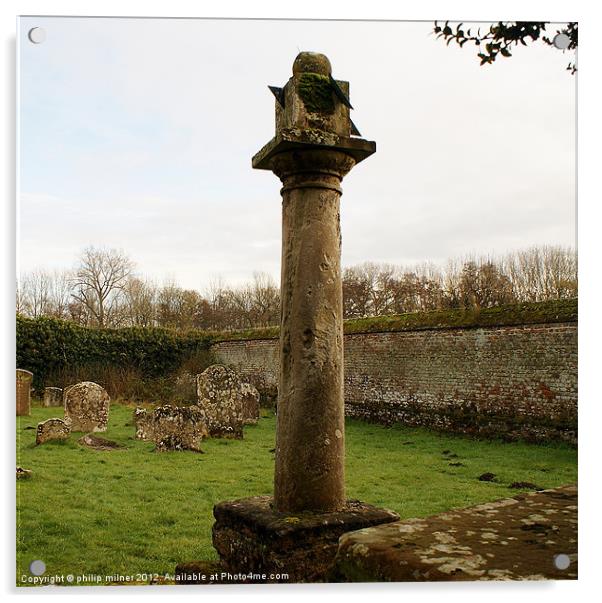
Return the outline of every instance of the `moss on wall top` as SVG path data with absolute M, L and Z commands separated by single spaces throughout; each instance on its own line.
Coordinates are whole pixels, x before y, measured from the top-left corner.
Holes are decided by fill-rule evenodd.
M 577 299 L 570 299 L 514 304 L 490 308 L 474 309 L 457 309 L 440 311 L 422 312 L 345 320 L 344 325 L 344 334 L 393 332 L 432 329 L 469 328 L 569 322 L 576 322 L 578 318 L 578 306 Z M 279 327 L 269 327 L 260 329 L 212 334 L 212 342 L 271 339 L 279 338 Z

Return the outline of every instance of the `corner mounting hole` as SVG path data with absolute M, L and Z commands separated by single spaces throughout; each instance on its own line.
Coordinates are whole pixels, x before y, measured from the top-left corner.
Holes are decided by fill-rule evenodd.
M 28 37 L 31 42 L 35 44 L 40 44 L 44 42 L 46 38 L 46 32 L 44 28 L 40 27 L 35 27 L 30 29 L 28 33 Z
M 557 569 L 561 570 L 565 570 L 569 567 L 571 562 L 569 556 L 565 554 L 559 554 L 554 557 L 554 564 Z
M 559 33 L 554 36 L 552 43 L 558 49 L 562 50 L 566 50 L 570 43 L 570 39 L 568 35 L 563 33 Z
M 29 567 L 31 575 L 37 576 L 41 576 L 45 573 L 46 569 L 46 564 L 41 560 L 35 560 L 30 563 Z

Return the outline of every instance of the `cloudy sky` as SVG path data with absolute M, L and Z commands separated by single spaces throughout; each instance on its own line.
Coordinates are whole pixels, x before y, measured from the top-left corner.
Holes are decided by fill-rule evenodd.
M 290 76 L 292 63 L 299 50 L 321 51 L 330 57 L 335 78 L 350 81 L 353 119 L 365 138 L 377 141 L 377 153 L 354 169 L 343 182 L 342 221 L 344 266 L 370 261 L 410 264 L 426 261 L 440 262 L 470 253 L 498 254 L 536 244 L 575 245 L 575 78 L 564 69 L 572 57 L 542 44 L 516 50 L 514 57 L 480 68 L 475 47 L 448 47 L 431 34 L 432 23 L 38 18 L 20 19 L 20 148 L 18 270 L 70 268 L 81 250 L 89 245 L 119 248 L 131 255 L 139 272 L 158 281 L 173 277 L 183 286 L 203 290 L 215 277 L 233 285 L 249 279 L 255 270 L 280 275 L 280 183 L 273 173 L 251 170 L 251 158 L 274 134 L 274 101 L 266 85 L 283 85 Z M 36 26 L 46 29 L 46 41 L 36 45 L 28 42 L 27 31 Z

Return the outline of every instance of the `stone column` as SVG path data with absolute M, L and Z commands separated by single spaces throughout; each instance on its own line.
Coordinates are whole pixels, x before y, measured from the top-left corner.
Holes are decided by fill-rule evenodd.
M 279 511 L 338 511 L 345 505 L 344 460 L 343 339 L 340 212 L 341 180 L 354 165 L 375 151 L 374 142 L 351 137 L 354 128 L 349 116 L 348 82 L 333 80 L 329 60 L 322 54 L 304 52 L 298 55 L 293 65 L 293 76 L 283 89 L 271 88 L 276 97 L 276 135 L 253 159 L 253 168 L 272 170 L 282 181 L 283 216 L 282 232 L 280 370 L 274 504 Z
M 339 537 L 346 532 L 396 520 L 397 514 L 359 501 L 345 499 L 344 448 L 343 345 L 340 212 L 341 180 L 354 166 L 375 151 L 375 142 L 361 139 L 349 117 L 349 84 L 332 78 L 330 64 L 325 55 L 303 52 L 295 59 L 292 76 L 283 88 L 269 87 L 276 98 L 276 134 L 252 159 L 253 168 L 273 171 L 282 181 L 282 243 L 280 367 L 274 497 L 262 496 L 217 503 L 214 508 L 213 542 L 224 568 L 234 571 L 286 572 L 288 581 L 305 582 L 327 580 L 337 551 Z M 185 578 L 200 564 L 194 562 L 178 566 L 175 573 Z
M 326 148 L 283 152 L 274 157 L 271 167 L 283 182 L 281 293 L 280 380 L 279 391 L 274 501 L 279 511 L 338 511 L 345 505 L 344 461 L 343 337 L 340 212 L 341 180 L 356 162 L 352 157 L 340 151 Z

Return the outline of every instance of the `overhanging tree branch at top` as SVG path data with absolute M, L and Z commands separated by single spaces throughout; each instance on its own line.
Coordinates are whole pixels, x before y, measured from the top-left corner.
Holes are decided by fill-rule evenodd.
M 558 29 L 551 38 L 546 35 L 546 26 L 551 24 L 547 22 L 498 22 L 490 26 L 484 33 L 479 26 L 475 35 L 473 32 L 475 27 L 464 29 L 464 23 L 457 23 L 454 29 L 448 20 L 442 26 L 435 20 L 434 31 L 438 38 L 443 38 L 449 45 L 453 40 L 462 48 L 468 41 L 479 47 L 478 57 L 481 65 L 492 64 L 499 55 L 507 58 L 512 56 L 511 47 L 521 45 L 526 46 L 540 40 L 547 45 L 555 47 L 554 40 L 555 35 L 562 35 L 567 37 L 567 46 L 562 50 L 575 51 L 578 46 L 578 22 L 570 22 Z M 567 66 L 567 70 L 574 74 L 577 70 L 576 61 L 572 60 Z

